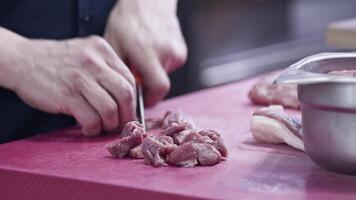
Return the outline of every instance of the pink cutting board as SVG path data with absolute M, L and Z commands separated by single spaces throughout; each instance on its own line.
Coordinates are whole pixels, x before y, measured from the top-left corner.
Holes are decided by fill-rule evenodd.
M 148 116 L 161 116 L 168 109 L 180 109 L 191 114 L 196 121 L 199 127 L 218 130 L 222 135 L 228 147 L 230 153 L 227 161 L 211 167 L 180 168 L 176 167 L 167 167 L 155 168 L 145 164 L 142 160 L 114 159 L 104 150 L 104 145 L 115 139 L 114 135 L 91 138 L 81 136 L 77 127 L 31 138 L 0 145 L 0 199 L 64 199 L 68 200 L 115 199 L 287 199 L 356 199 L 356 177 L 333 173 L 325 170 L 316 165 L 302 152 L 295 150 L 283 145 L 263 145 L 255 143 L 249 130 L 251 114 L 258 106 L 251 105 L 247 97 L 248 90 L 256 79 L 254 79 L 201 91 L 162 102 L 160 105 L 147 111 Z M 300 114 L 295 111 L 290 114 Z

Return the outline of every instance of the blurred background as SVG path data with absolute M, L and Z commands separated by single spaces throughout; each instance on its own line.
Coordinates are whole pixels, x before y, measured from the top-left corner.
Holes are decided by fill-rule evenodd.
M 240 80 L 280 68 L 286 67 L 297 60 L 308 55 L 320 52 L 335 50 L 325 44 L 325 36 L 327 27 L 330 22 L 356 17 L 356 0 L 351 0 L 180 0 L 178 14 L 188 47 L 189 55 L 186 65 L 171 76 L 172 88 L 169 98 L 201 89 Z

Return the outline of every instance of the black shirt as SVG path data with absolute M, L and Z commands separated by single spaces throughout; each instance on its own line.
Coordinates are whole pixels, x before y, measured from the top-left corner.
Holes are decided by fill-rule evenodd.
M 19 34 L 31 38 L 64 39 L 77 37 L 81 37 L 94 34 L 98 35 L 102 35 L 105 28 L 106 21 L 109 13 L 117 0 L 0 0 L 0 26 L 6 28 Z M 25 104 L 11 91 L 0 88 L 0 143 L 2 143 L 13 140 L 73 125 L 75 124 L 74 119 L 69 116 L 48 114 L 34 109 Z

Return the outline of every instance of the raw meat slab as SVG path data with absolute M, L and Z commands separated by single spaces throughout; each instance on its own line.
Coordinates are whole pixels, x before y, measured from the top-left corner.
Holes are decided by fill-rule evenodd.
M 244 81 L 201 91 L 176 98 L 163 102 L 157 107 L 147 110 L 147 115 L 152 117 L 164 115 L 165 110 L 180 109 L 192 115 L 199 128 L 209 128 L 217 130 L 222 136 L 229 149 L 229 157 L 226 161 L 211 167 L 180 168 L 176 167 L 163 167 L 157 168 L 144 164 L 144 160 L 122 159 L 113 159 L 105 149 L 104 145 L 116 139 L 116 135 L 107 135 L 90 139 L 80 135 L 78 128 L 72 128 L 0 145 L 0 199 L 65 199 L 69 200 L 114 199 L 276 199 L 354 199 L 356 194 L 356 177 L 338 174 L 324 170 L 315 164 L 303 153 L 283 145 L 269 145 L 259 144 L 254 141 L 249 130 L 251 115 L 257 107 L 251 104 L 247 96 L 248 90 L 256 79 Z M 300 115 L 297 111 L 289 111 L 290 114 Z

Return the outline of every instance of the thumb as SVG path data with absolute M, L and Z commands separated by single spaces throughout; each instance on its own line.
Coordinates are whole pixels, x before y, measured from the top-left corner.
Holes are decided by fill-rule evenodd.
M 170 81 L 167 74 L 162 65 L 159 58 L 155 52 L 148 49 L 142 51 L 137 58 L 130 60 L 130 63 L 133 64 L 134 69 L 138 72 L 142 79 L 144 90 L 145 106 L 152 106 L 156 104 L 165 97 L 168 92 L 170 88 Z

